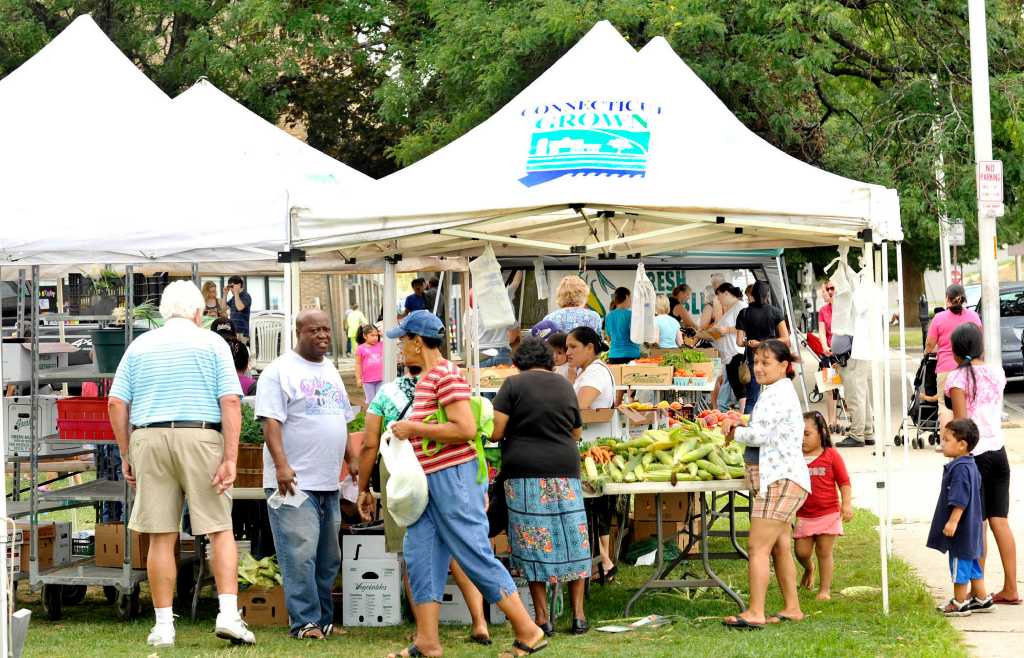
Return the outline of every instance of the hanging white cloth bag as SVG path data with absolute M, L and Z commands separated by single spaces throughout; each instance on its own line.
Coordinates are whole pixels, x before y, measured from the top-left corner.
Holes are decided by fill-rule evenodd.
M 387 508 L 398 525 L 406 528 L 416 522 L 426 508 L 429 496 L 427 478 L 410 442 L 395 438 L 388 429 L 381 437 L 380 453 L 389 474 L 389 478 L 386 487 Z
M 655 303 L 657 295 L 653 285 L 646 275 L 645 267 L 641 261 L 637 268 L 632 295 L 630 338 L 632 342 L 638 344 L 658 342 L 658 334 L 655 322 Z
M 482 255 L 469 264 L 473 285 L 474 303 L 481 325 L 485 329 L 494 329 L 514 326 L 516 322 L 515 314 L 501 272 L 501 268 L 489 243 Z
M 853 295 L 858 277 L 849 265 L 847 259 L 848 247 L 842 245 L 839 249 L 839 256 L 826 266 L 825 270 L 827 274 L 834 266 L 835 270 L 831 275 L 829 281 L 835 289 L 832 302 L 832 323 L 831 332 L 833 336 L 841 335 L 852 336 L 854 332 Z

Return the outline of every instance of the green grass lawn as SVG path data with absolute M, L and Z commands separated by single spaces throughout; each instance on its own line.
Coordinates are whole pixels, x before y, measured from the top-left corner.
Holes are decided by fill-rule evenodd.
M 905 327 L 906 345 L 907 350 L 919 350 L 923 349 L 923 338 L 920 327 Z M 898 327 L 891 327 L 889 333 L 889 339 L 890 349 L 899 350 L 899 332 Z
M 788 658 L 808 656 L 939 656 L 949 658 L 967 655 L 954 629 L 934 609 L 931 597 L 903 561 L 890 561 L 891 616 L 883 617 L 879 597 L 854 600 L 837 596 L 830 602 L 817 602 L 812 593 L 801 593 L 807 621 L 771 627 L 759 632 L 737 632 L 722 627 L 719 617 L 736 612 L 736 606 L 720 592 L 665 593 L 647 597 L 635 607 L 634 615 L 658 613 L 676 617 L 674 625 L 647 632 L 613 635 L 596 632 L 577 638 L 562 631 L 570 622 L 563 617 L 544 657 L 617 656 L 648 658 L 710 653 L 720 656 L 776 656 Z M 35 595 L 26 595 L 18 602 L 34 610 L 26 656 L 235 656 L 311 657 L 323 655 L 380 656 L 406 645 L 412 626 L 370 629 L 352 628 L 347 635 L 324 642 L 301 642 L 287 638 L 284 628 L 255 628 L 259 644 L 252 648 L 230 648 L 211 633 L 217 603 L 210 597 L 204 601 L 200 621 L 194 624 L 184 618 L 178 620 L 178 645 L 174 650 L 148 651 L 144 641 L 152 622 L 152 612 L 144 590 L 143 617 L 131 623 L 120 622 L 98 590 L 91 590 L 85 604 L 65 608 L 65 618 L 59 622 L 47 621 Z M 853 585 L 878 585 L 879 552 L 873 517 L 861 510 L 838 545 L 835 591 Z M 624 605 L 649 570 L 628 567 L 615 585 L 594 587 L 587 607 L 592 626 L 621 617 Z M 490 650 L 465 642 L 466 627 L 442 627 L 447 657 L 493 656 L 512 642 L 507 627 L 491 627 L 495 645 Z M 746 585 L 745 562 L 719 561 L 720 573 L 745 597 Z M 769 592 L 769 611 L 781 605 L 774 583 Z

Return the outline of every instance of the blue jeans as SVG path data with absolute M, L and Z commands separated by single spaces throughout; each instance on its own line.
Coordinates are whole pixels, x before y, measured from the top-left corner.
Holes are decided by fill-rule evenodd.
M 507 347 L 502 347 L 500 348 L 485 348 L 488 349 L 495 349 L 497 353 L 494 357 L 489 357 L 483 354 L 483 349 L 481 349 L 480 360 L 480 367 L 492 367 L 502 365 L 512 365 L 511 349 Z
M 339 540 L 341 517 L 339 491 L 325 492 L 303 491 L 310 497 L 297 508 L 285 504 L 275 510 L 268 506 L 269 519 L 277 553 L 277 557 L 284 584 L 286 605 L 293 634 L 310 622 L 322 627 L 334 621 L 334 608 L 331 594 L 341 563 L 341 552 Z M 264 489 L 268 498 L 274 489 Z
M 489 603 L 494 603 L 517 591 L 509 572 L 494 556 L 488 535 L 489 526 L 484 507 L 485 483 L 477 483 L 477 462 L 475 460 L 464 464 L 447 468 L 427 475 L 429 494 L 428 506 L 419 519 L 407 529 L 404 544 L 404 555 L 407 565 L 413 602 L 417 605 L 442 601 L 447 580 L 450 561 L 454 558 Z
M 718 397 L 718 402 L 717 407 L 719 411 L 725 412 L 729 410 L 731 403 L 738 403 L 731 385 L 729 383 L 727 378 L 724 378 L 719 388 Z
M 748 349 L 746 356 L 747 363 L 750 370 L 750 381 L 747 387 L 747 392 L 744 411 L 747 415 L 752 412 L 761 392 L 761 385 L 758 383 L 754 374 L 753 359 L 753 351 Z

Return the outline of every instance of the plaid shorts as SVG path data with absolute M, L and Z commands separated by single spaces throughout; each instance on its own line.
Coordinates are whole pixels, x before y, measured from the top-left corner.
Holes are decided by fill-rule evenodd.
M 796 483 L 790 480 L 779 480 L 770 484 L 763 496 L 760 492 L 759 466 L 755 464 L 747 464 L 746 469 L 747 483 L 754 495 L 751 505 L 750 519 L 767 519 L 792 524 L 798 511 L 808 496 L 807 492 Z

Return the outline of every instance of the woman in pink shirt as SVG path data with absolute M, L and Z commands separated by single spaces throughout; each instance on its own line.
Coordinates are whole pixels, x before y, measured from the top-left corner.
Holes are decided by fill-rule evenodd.
M 953 416 L 952 410 L 946 407 L 943 392 L 947 376 L 958 367 L 951 347 L 951 337 L 955 329 L 964 323 L 972 323 L 981 328 L 981 320 L 975 311 L 963 307 L 967 295 L 962 285 L 952 284 L 946 290 L 946 310 L 936 314 L 930 323 L 924 352 L 937 354 L 937 384 L 940 424 L 944 426 Z

